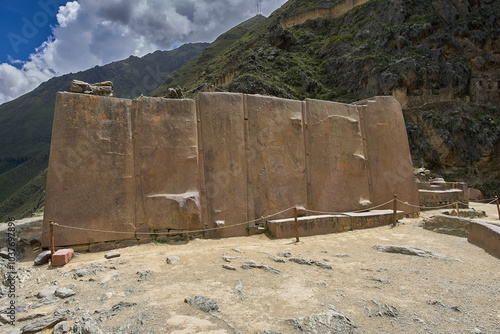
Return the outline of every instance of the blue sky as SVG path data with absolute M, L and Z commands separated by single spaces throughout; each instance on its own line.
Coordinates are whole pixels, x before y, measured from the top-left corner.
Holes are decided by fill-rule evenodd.
M 0 4 L 0 45 L 2 45 L 0 56 L 0 63 L 7 63 L 13 60 L 22 60 L 26 61 L 32 53 L 36 52 L 36 48 L 43 44 L 52 33 L 51 27 L 57 24 L 56 14 L 60 5 L 65 5 L 67 1 L 54 1 L 55 6 L 50 6 L 50 1 L 39 2 L 38 0 L 24 0 L 20 1 L 2 1 Z M 22 63 L 16 63 L 16 67 L 21 68 Z
M 225 31 L 258 13 L 257 4 L 261 4 L 262 14 L 267 16 L 286 2 L 285 0 L 80 0 L 1 0 L 0 8 L 0 105 L 30 91 L 51 77 L 79 71 L 127 58 L 131 55 L 140 56 L 159 50 L 169 50 L 185 43 L 194 42 L 210 42 Z

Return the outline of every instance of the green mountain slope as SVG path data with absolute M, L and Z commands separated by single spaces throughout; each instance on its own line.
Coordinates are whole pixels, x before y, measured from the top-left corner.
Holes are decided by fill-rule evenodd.
M 195 94 L 208 79 L 210 83 L 218 77 L 211 76 L 211 73 L 219 74 L 230 55 L 235 43 L 239 43 L 244 36 L 249 32 L 253 32 L 266 19 L 263 15 L 258 15 L 248 20 L 247 20 L 226 32 L 220 36 L 196 57 L 192 59 L 181 68 L 171 73 L 163 82 L 159 87 L 152 91 L 150 95 L 155 96 L 164 96 L 168 88 L 174 88 L 179 86 L 188 90 L 192 90 L 196 88 L 191 95 Z
M 428 166 L 451 180 L 466 180 L 481 188 L 489 197 L 500 190 L 500 165 L 496 163 L 500 146 L 500 82 L 500 2 L 488 0 L 473 1 L 459 0 L 372 0 L 350 9 L 348 5 L 357 1 L 317 1 L 291 0 L 231 45 L 208 57 L 196 71 L 192 71 L 186 66 L 170 74 L 152 95 L 160 94 L 170 87 L 181 86 L 192 97 L 204 86 L 213 91 L 224 91 L 262 94 L 295 99 L 313 98 L 338 101 L 347 103 L 378 95 L 394 95 L 401 103 L 404 109 L 415 164 Z
M 127 59 L 102 66 L 97 66 L 88 70 L 53 78 L 42 84 L 32 91 L 12 101 L 0 105 L 0 182 L 0 218 L 10 214 L 14 202 L 5 202 L 9 197 L 17 192 L 33 178 L 37 176 L 47 168 L 55 99 L 57 91 L 68 91 L 71 80 L 76 79 L 92 83 L 107 80 L 114 81 L 114 96 L 130 98 L 148 94 L 161 83 L 166 75 L 179 68 L 192 58 L 199 54 L 208 44 L 202 43 L 184 45 L 172 51 L 157 51 L 141 58 L 132 56 Z

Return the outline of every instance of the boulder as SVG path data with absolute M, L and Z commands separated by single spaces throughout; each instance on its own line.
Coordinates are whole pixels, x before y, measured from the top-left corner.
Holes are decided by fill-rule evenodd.
M 112 96 L 113 92 L 113 83 L 110 81 L 106 81 L 98 83 L 90 84 L 89 83 L 77 80 L 72 80 L 70 87 L 70 92 L 86 94 Z
M 38 255 L 34 261 L 34 265 L 42 265 L 48 263 L 48 262 L 51 258 L 51 251 L 49 250 L 45 250 L 47 251 L 44 251 L 39 254 Z

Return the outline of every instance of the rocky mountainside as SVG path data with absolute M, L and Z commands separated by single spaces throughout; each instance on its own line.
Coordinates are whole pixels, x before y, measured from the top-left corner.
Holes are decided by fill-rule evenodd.
M 180 86 L 193 97 L 202 88 L 254 94 L 263 94 L 295 99 L 313 98 L 346 102 L 351 102 L 377 95 L 394 95 L 404 107 L 415 166 L 425 165 L 452 179 L 469 181 L 482 189 L 488 197 L 499 191 L 499 168 L 495 163 L 500 147 L 499 132 L 500 30 L 500 2 L 492 0 L 426 0 L 314 1 L 290 0 L 268 18 L 259 23 L 243 37 L 206 61 L 204 68 L 193 73 L 183 68 L 170 74 L 163 83 L 152 95 L 161 95 L 169 87 Z
M 114 81 L 114 96 L 131 98 L 148 94 L 161 83 L 165 76 L 174 70 L 179 68 L 192 58 L 200 53 L 208 44 L 204 43 L 184 45 L 172 51 L 157 51 L 141 58 L 132 56 L 127 59 L 102 66 L 97 66 L 88 70 L 53 78 L 42 84 L 34 90 L 12 101 L 0 105 L 0 171 L 0 222 L 12 215 L 19 217 L 29 213 L 43 205 L 46 171 L 48 164 L 48 153 L 50 142 L 55 99 L 57 91 L 67 91 L 72 80 L 76 79 L 88 82 L 98 82 L 106 80 Z

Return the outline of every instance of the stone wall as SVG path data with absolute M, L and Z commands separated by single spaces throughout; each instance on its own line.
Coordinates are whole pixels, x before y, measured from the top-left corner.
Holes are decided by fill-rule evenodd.
M 350 105 L 316 100 L 296 101 L 264 96 L 229 93 L 200 93 L 195 100 L 183 99 L 144 98 L 129 100 L 58 92 L 56 105 L 46 197 L 43 244 L 48 245 L 49 219 L 62 225 L 102 231 L 85 231 L 60 227 L 55 227 L 55 241 L 57 246 L 84 244 L 141 237 L 136 232 L 184 231 L 206 229 L 208 238 L 247 235 L 245 222 L 297 206 L 313 210 L 334 212 L 364 209 L 390 201 L 396 192 L 402 201 L 418 206 L 418 192 L 414 179 L 406 131 L 399 103 L 393 97 L 378 97 Z M 408 214 L 416 212 L 415 207 L 398 205 L 398 209 Z M 288 218 L 293 214 L 289 211 L 273 218 Z M 120 232 L 106 233 L 101 230 Z

